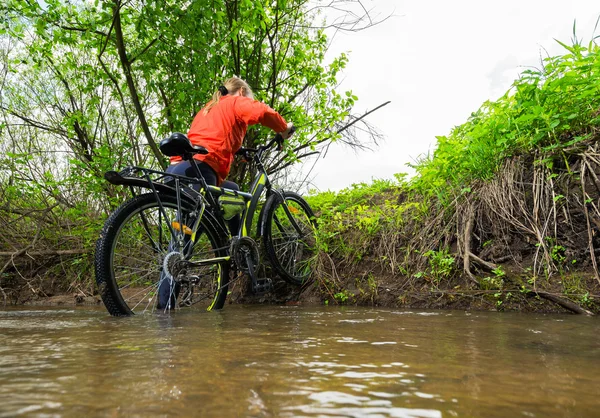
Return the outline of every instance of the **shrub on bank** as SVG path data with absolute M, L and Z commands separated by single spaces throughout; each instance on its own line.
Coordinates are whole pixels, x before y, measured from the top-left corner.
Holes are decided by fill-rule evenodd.
M 600 47 L 591 41 L 588 45 L 564 45 L 567 54 L 545 59 L 541 69 L 524 71 L 508 92 L 498 100 L 486 102 L 463 124 L 453 129 L 449 135 L 439 137 L 435 153 L 415 164 L 416 176 L 409 180 L 399 174 L 395 180 L 377 180 L 370 184 L 357 184 L 338 193 L 324 192 L 310 197 L 310 202 L 320 215 L 322 249 L 334 259 L 340 277 L 353 278 L 359 270 L 376 268 L 391 275 L 400 288 L 424 290 L 489 287 L 495 295 L 535 292 L 544 289 L 563 294 L 588 307 L 593 290 L 600 282 L 596 257 L 600 244 L 600 150 L 598 145 L 600 117 Z M 336 274 L 324 273 L 334 296 L 344 289 L 343 279 L 335 285 Z M 572 272 L 586 272 L 577 280 L 571 279 Z M 500 298 L 494 305 L 503 306 Z

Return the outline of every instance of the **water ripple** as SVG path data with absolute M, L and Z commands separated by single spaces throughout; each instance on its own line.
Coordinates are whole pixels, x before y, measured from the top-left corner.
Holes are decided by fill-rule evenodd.
M 228 306 L 224 311 L 207 313 L 196 312 L 129 318 L 113 318 L 98 310 L 38 310 L 0 311 L 0 416 L 178 416 L 325 417 L 558 416 L 597 416 L 597 377 L 600 371 L 599 323 L 588 318 L 477 313 L 473 315 L 357 308 L 249 307 Z

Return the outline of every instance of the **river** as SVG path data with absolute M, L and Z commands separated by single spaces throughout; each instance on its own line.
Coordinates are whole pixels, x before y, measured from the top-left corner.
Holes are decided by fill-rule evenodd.
M 111 318 L 103 308 L 11 308 L 0 311 L 0 416 L 73 417 L 87 416 L 318 417 L 591 417 L 600 416 L 600 323 L 597 318 L 578 316 L 448 311 L 411 311 L 355 307 L 253 306 L 228 306 L 220 312 L 180 312 L 170 315 L 158 314 L 145 317 Z

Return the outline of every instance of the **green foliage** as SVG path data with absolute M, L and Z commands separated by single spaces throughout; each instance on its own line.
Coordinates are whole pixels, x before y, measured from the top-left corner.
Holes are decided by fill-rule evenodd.
M 541 69 L 529 69 L 523 72 L 506 94 L 497 100 L 485 102 L 480 109 L 473 113 L 467 122 L 454 128 L 448 136 L 439 136 L 435 152 L 414 165 L 417 175 L 411 183 L 411 187 L 423 194 L 438 196 L 445 202 L 467 189 L 475 182 L 491 179 L 506 159 L 519 154 L 529 153 L 536 150 L 548 152 L 561 158 L 561 152 L 589 138 L 599 125 L 600 121 L 600 47 L 592 42 L 585 46 L 577 42 L 571 46 L 560 44 L 567 50 L 565 55 L 546 58 Z M 553 158 L 545 162 L 552 165 Z
M 586 291 L 579 299 L 579 301 L 583 307 L 589 308 L 589 307 L 593 306 L 593 300 L 590 295 L 588 291 Z
M 358 290 L 358 294 L 357 299 L 361 302 L 365 302 L 374 303 L 377 297 L 378 293 L 378 285 L 377 281 L 375 277 L 372 273 L 368 273 L 368 274 L 360 278 L 355 278 L 355 285 Z
M 429 250 L 422 255 L 428 259 L 429 265 L 428 277 L 434 286 L 436 286 L 443 280 L 450 278 L 455 270 L 455 258 L 449 253 L 448 249 L 443 249 L 439 251 Z
M 550 251 L 552 259 L 558 264 L 556 265 L 560 265 L 562 266 L 565 262 L 566 258 L 564 254 L 565 249 L 566 248 L 560 245 L 555 245 L 553 246 L 552 246 Z
M 492 277 L 486 277 L 482 279 L 479 283 L 481 288 L 485 290 L 502 290 L 504 287 L 504 278 L 506 275 L 501 266 L 500 266 L 495 269 L 491 272 L 495 275 Z
M 585 281 L 581 275 L 575 274 L 571 274 L 569 275 L 565 275 L 561 277 L 561 281 L 563 288 L 563 292 L 567 295 L 580 295 L 585 293 Z
M 301 151 L 322 146 L 341 137 L 334 128 L 347 117 L 357 98 L 351 91 L 341 94 L 335 90 L 338 76 L 349 59 L 343 52 L 326 65 L 324 61 L 329 41 L 322 29 L 316 29 L 317 10 L 302 0 L 243 2 L 176 2 L 164 0 L 120 2 L 116 0 L 97 2 L 55 0 L 42 3 L 7 0 L 0 8 L 5 19 L 0 23 L 0 40 L 6 41 L 5 66 L 8 75 L 3 81 L 3 97 L 0 108 L 10 117 L 34 128 L 35 135 L 44 141 L 51 138 L 57 147 L 68 147 L 76 156 L 69 161 L 78 172 L 98 178 L 104 171 L 129 164 L 159 166 L 166 163 L 156 146 L 157 140 L 174 131 L 187 131 L 195 113 L 208 102 L 219 84 L 226 78 L 237 75 L 247 80 L 254 90 L 256 98 L 265 102 L 302 128 L 290 140 L 288 153 L 282 160 L 273 160 L 271 168 L 281 167 L 294 160 Z M 268 129 L 254 126 L 248 133 L 245 146 L 256 147 L 270 135 Z M 235 161 L 231 178 L 241 184 L 248 183 L 247 172 Z M 95 181 L 91 178 L 86 178 L 85 184 Z
M 134 165 L 156 168 L 165 167 L 168 160 L 158 152 L 157 141 L 172 131 L 186 132 L 193 118 L 225 78 L 237 75 L 248 81 L 258 99 L 270 105 L 301 128 L 288 143 L 288 152 L 279 157 L 265 156 L 270 170 L 279 169 L 296 160 L 298 154 L 324 146 L 340 138 L 339 127 L 348 116 L 357 98 L 352 92 L 337 92 L 337 78 L 348 62 L 348 56 L 344 53 L 325 62 L 325 54 L 330 42 L 316 21 L 318 9 L 302 0 L 270 1 L 213 2 L 156 0 L 108 1 L 59 0 L 35 1 L 5 0 L 0 5 L 0 69 L 3 75 L 0 88 L 0 145 L 2 168 L 0 172 L 0 206 L 9 208 L 8 215 L 1 213 L 3 223 L 11 225 L 15 230 L 6 232 L 10 249 L 24 248 L 39 229 L 41 238 L 35 245 L 59 249 L 92 249 L 105 216 L 127 197 L 128 190 L 108 184 L 103 177 L 104 172 Z M 272 135 L 266 128 L 252 127 L 246 137 L 246 146 L 255 147 Z M 249 182 L 248 171 L 235 161 L 230 177 L 243 186 Z M 365 217 L 364 228 L 377 228 Z M 23 217 L 19 213 L 44 214 Z
M 340 304 L 344 304 L 346 303 L 353 298 L 353 295 L 349 291 L 345 289 L 335 294 L 334 295 L 334 299 Z
M 592 209 L 597 214 L 597 190 L 590 186 L 598 181 L 594 163 L 587 172 L 588 188 L 582 196 L 582 167 L 588 153 L 596 155 L 596 140 L 600 118 L 600 48 L 593 42 L 587 45 L 565 46 L 567 54 L 546 59 L 542 69 L 525 71 L 508 92 L 496 101 L 488 101 L 464 123 L 445 136 L 440 136 L 435 153 L 415 164 L 416 176 L 407 181 L 402 175 L 394 181 L 376 181 L 371 184 L 357 184 L 338 193 L 325 192 L 310 196 L 310 203 L 319 213 L 320 230 L 326 249 L 342 267 L 361 268 L 375 261 L 389 267 L 407 289 L 412 286 L 438 289 L 443 281 L 451 284 L 457 269 L 455 257 L 449 250 L 468 230 L 482 248 L 472 247 L 482 258 L 521 255 L 523 260 L 527 283 L 521 290 L 525 294 L 532 288 L 549 286 L 549 278 L 557 269 L 560 277 L 579 262 L 571 256 L 588 250 L 564 236 L 575 231 L 585 231 L 588 226 L 578 210 L 585 204 L 592 218 Z M 488 277 L 478 278 L 479 286 L 498 309 L 505 309 L 511 295 L 505 271 L 498 267 Z M 568 279 L 564 279 L 565 294 L 577 290 L 577 298 L 589 298 L 589 289 Z M 505 181 L 514 181 L 515 191 L 503 202 Z M 543 238 L 531 231 L 543 231 L 554 236 Z M 500 255 L 500 251 L 513 243 L 515 248 Z M 537 241 L 532 260 L 527 255 Z M 356 282 L 359 293 L 365 284 Z M 471 264 L 472 274 L 481 274 L 475 268 Z M 506 169 L 498 179 L 500 167 Z
M 594 302 L 587 287 L 585 278 L 578 274 L 566 274 L 561 277 L 561 281 L 563 288 L 563 293 L 570 298 L 577 301 L 582 307 L 589 308 L 594 305 Z
M 325 192 L 309 195 L 307 199 L 309 203 L 319 215 L 319 226 L 320 242 L 324 251 L 344 258 L 352 262 L 357 262 L 372 254 L 372 243 L 383 234 L 399 230 L 406 221 L 412 217 L 421 217 L 427 209 L 425 206 L 413 202 L 399 203 L 405 191 L 404 175 L 397 175 L 395 180 L 375 180 L 370 184 L 362 183 L 354 185 L 337 193 Z

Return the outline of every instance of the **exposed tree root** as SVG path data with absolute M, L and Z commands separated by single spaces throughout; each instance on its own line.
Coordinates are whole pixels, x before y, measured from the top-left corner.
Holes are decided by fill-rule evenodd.
M 587 225 L 588 241 L 589 250 L 596 280 L 597 280 L 600 285 L 600 276 L 598 272 L 598 268 L 596 259 L 595 254 L 593 242 L 593 232 L 590 223 L 590 217 L 588 209 L 588 204 L 587 202 L 590 198 L 586 191 L 585 184 L 585 180 L 586 168 L 589 166 L 584 155 L 583 160 L 581 174 L 581 185 L 582 193 L 584 201 L 582 203 L 585 215 Z
M 328 254 L 321 252 L 318 259 L 315 271 L 313 274 L 317 279 L 318 284 L 331 300 L 335 301 L 336 286 L 339 287 L 340 281 L 334 261 Z M 329 268 L 324 265 L 328 263 Z
M 3 299 L 3 305 L 5 306 L 7 305 L 8 297 L 3 288 L 0 285 L 0 292 L 2 293 Z
M 552 302 L 570 311 L 578 314 L 593 315 L 593 313 L 586 309 L 569 300 L 552 293 L 538 290 L 528 290 L 528 295 L 535 296 L 539 296 Z M 488 262 L 469 252 L 469 256 L 464 258 L 469 258 L 483 267 L 490 271 L 494 270 L 498 268 L 496 264 Z M 471 275 L 471 279 L 476 281 L 475 277 Z
M 474 262 L 478 263 L 480 265 L 485 268 L 489 271 L 493 271 L 499 267 L 495 264 L 484 260 L 472 253 L 470 253 L 470 258 L 472 258 Z
M 471 251 L 471 239 L 474 219 L 475 213 L 472 202 L 469 202 L 467 206 L 466 213 L 466 222 L 464 227 L 463 238 L 463 270 L 467 276 L 474 284 L 478 285 L 478 281 L 472 273 L 470 269 L 470 258 L 474 256 Z
M 553 302 L 570 311 L 577 314 L 592 315 L 594 314 L 589 311 L 569 300 L 558 296 L 554 294 L 543 291 L 537 291 L 529 290 L 528 295 L 532 296 L 536 296 L 536 295 Z

